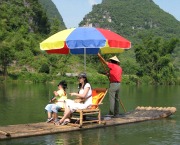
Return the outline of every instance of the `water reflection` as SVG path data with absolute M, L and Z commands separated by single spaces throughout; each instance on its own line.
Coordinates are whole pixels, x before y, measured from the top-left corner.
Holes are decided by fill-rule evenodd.
M 89 130 L 79 131 L 67 133 L 63 133 L 56 135 L 56 142 L 54 143 L 58 144 L 69 145 L 69 144 L 74 145 L 80 145 L 89 144 L 98 145 L 101 141 L 101 135 L 103 134 L 103 130 L 99 129 L 95 129 L 97 130 Z

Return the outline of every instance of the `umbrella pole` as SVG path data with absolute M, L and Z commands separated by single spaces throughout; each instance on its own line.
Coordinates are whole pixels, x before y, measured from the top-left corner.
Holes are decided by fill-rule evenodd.
M 84 70 L 86 74 L 86 48 L 84 48 Z

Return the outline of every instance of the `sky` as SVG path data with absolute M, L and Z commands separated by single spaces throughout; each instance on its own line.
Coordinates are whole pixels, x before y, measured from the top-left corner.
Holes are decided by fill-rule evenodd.
M 98 4 L 102 2 L 102 0 L 52 0 L 56 6 L 62 17 L 65 24 L 67 28 L 78 27 L 78 24 L 82 21 L 84 16 L 89 13 L 92 9 L 92 7 L 94 4 Z M 157 5 L 166 12 L 167 12 L 175 17 L 176 19 L 180 21 L 180 0 L 153 0 Z

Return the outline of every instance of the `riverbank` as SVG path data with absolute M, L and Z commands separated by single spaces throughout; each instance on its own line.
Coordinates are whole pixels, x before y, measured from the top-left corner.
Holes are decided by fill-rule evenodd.
M 18 75 L 12 74 L 8 75 L 7 77 L 1 76 L 0 75 L 0 80 L 1 82 L 10 81 L 26 82 L 27 83 L 52 83 L 61 80 L 65 80 L 69 83 L 73 84 L 77 82 L 77 76 L 75 75 L 58 75 L 54 76 L 44 73 L 23 73 Z M 147 76 L 139 77 L 135 75 L 123 75 L 122 78 L 122 82 L 123 84 L 134 85 L 180 85 L 180 77 L 179 77 L 176 79 L 169 80 L 163 81 L 160 83 L 154 81 L 151 77 Z M 99 84 L 99 83 L 103 84 L 107 84 L 109 81 L 106 75 L 97 73 L 87 73 L 89 81 L 94 84 Z

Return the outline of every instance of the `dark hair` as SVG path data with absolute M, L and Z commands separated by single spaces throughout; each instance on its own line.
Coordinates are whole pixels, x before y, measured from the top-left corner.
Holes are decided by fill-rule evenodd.
M 58 85 L 58 86 L 61 85 L 65 91 L 67 88 L 67 84 L 65 80 L 61 81 Z
M 89 83 L 87 78 L 85 78 L 84 83 L 83 90 L 84 88 L 84 86 L 87 84 L 85 83 Z M 78 88 L 80 89 L 82 86 L 81 82 L 80 84 L 79 82 Z
M 80 90 L 82 86 L 83 88 L 84 90 L 84 87 L 86 84 L 87 83 L 89 83 L 87 77 L 85 73 L 80 73 L 78 76 L 78 78 L 84 78 L 84 86 L 83 86 L 81 85 L 83 84 L 79 83 L 78 88 Z M 79 91 L 77 92 L 79 93 Z
M 78 76 L 78 78 L 87 78 L 86 73 L 80 73 Z
M 114 64 L 118 64 L 118 62 L 114 60 L 110 60 L 110 62 Z

